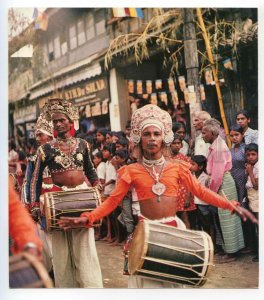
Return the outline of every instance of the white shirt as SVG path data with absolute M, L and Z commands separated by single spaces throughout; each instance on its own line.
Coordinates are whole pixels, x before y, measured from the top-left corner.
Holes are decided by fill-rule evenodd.
M 258 162 L 256 162 L 253 168 L 253 174 L 255 178 L 258 178 Z M 249 188 L 253 188 L 253 185 L 250 177 L 249 175 L 246 183 L 246 188 L 249 189 Z
M 132 193 L 132 211 L 133 215 L 139 215 L 140 213 L 140 205 L 138 200 L 138 196 L 136 191 L 134 187 L 131 189 Z
M 194 155 L 202 155 L 206 157 L 208 156 L 209 149 L 210 145 L 210 143 L 205 143 L 205 142 L 202 137 L 202 133 L 201 133 L 195 138 Z
M 105 164 L 106 170 L 106 174 L 105 181 L 106 183 L 110 181 L 111 180 L 117 180 L 117 173 L 115 168 L 111 162 L 109 161 L 108 160 Z M 115 187 L 115 183 L 113 183 L 106 186 L 105 186 L 104 190 L 104 194 L 106 195 L 110 195 L 114 189 Z
M 208 186 L 209 176 L 209 175 L 204 172 L 203 171 L 197 179 L 201 185 L 206 186 Z M 200 205 L 207 205 L 209 204 L 201 200 L 195 196 L 194 197 L 194 203 Z
M 254 129 L 248 127 L 245 133 L 244 134 L 245 143 L 246 145 L 251 143 L 255 143 L 258 144 L 258 130 L 254 130 Z
M 106 176 L 106 166 L 105 162 L 100 162 L 96 169 L 97 173 L 99 179 L 105 180 Z
M 180 150 L 179 152 L 184 155 L 187 156 L 189 148 L 189 147 L 188 143 L 184 140 L 182 142 L 183 146 Z

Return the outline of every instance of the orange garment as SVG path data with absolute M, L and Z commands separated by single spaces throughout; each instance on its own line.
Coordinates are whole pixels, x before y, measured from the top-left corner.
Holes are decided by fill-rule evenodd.
M 26 244 L 30 242 L 35 244 L 41 252 L 42 249 L 42 242 L 38 237 L 36 231 L 37 229 L 35 224 L 26 209 L 22 204 L 19 199 L 18 195 L 15 191 L 13 185 L 9 182 L 9 233 L 14 242 L 14 246 L 12 249 L 13 254 L 23 251 Z
M 94 221 L 98 220 L 112 212 L 118 205 L 121 202 L 131 186 L 133 186 L 137 193 L 139 201 L 145 201 L 156 196 L 151 189 L 154 183 L 154 179 L 150 176 L 142 165 L 138 163 L 124 166 L 118 170 L 118 178 L 116 186 L 111 195 L 98 208 L 91 212 L 86 212 L 81 214 L 82 217 L 87 217 L 89 221 L 87 227 L 93 224 Z M 203 186 L 197 181 L 196 177 L 192 175 L 189 169 L 191 164 L 181 161 L 170 162 L 164 169 L 163 175 L 159 182 L 163 183 L 166 187 L 166 190 L 163 195 L 175 197 L 179 192 L 179 188 L 183 185 L 188 190 L 196 196 L 211 205 L 225 209 L 229 209 L 233 213 L 233 206 L 226 200 L 224 198 Z

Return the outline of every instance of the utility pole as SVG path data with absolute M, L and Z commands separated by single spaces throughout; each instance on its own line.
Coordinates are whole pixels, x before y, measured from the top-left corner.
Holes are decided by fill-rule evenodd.
M 222 96 L 219 83 L 218 76 L 218 71 L 216 68 L 212 52 L 204 23 L 201 10 L 200 8 L 197 8 L 197 15 L 199 24 L 201 27 L 202 33 L 205 43 L 209 61 L 210 61 L 213 74 L 214 78 L 215 84 L 218 100 L 221 116 L 226 136 L 227 136 L 227 143 L 229 148 L 231 148 L 231 143 L 229 135 L 229 131 L 226 119 L 223 102 Z
M 191 100 L 189 104 L 190 110 L 191 135 L 194 137 L 194 133 L 195 131 L 192 124 L 193 116 L 194 112 L 202 110 L 201 105 L 200 94 L 199 89 L 200 85 L 199 74 L 199 67 L 197 47 L 196 33 L 196 29 L 193 10 L 192 8 L 183 8 L 184 20 L 183 30 L 184 38 L 184 45 L 185 65 L 187 72 L 187 86 L 194 86 L 195 99 Z

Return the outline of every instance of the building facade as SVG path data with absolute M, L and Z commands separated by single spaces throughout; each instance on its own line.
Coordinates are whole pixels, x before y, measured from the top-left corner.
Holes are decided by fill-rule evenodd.
M 100 127 L 110 128 L 115 131 L 124 130 L 126 124 L 136 106 L 154 102 L 166 109 L 173 115 L 179 104 L 179 100 L 183 100 L 188 113 L 188 102 L 185 98 L 185 92 L 180 88 L 179 78 L 186 75 L 184 56 L 184 49 L 180 50 L 182 59 L 178 61 L 178 69 L 172 78 L 171 73 L 173 62 L 163 63 L 166 54 L 157 42 L 157 37 L 150 38 L 148 42 L 149 56 L 140 63 L 136 61 L 133 49 L 133 39 L 117 51 L 107 69 L 105 65 L 105 56 L 112 41 L 120 35 L 142 33 L 148 23 L 155 15 L 155 9 L 151 8 L 142 9 L 144 18 L 114 17 L 112 8 L 48 8 L 45 12 L 48 19 L 48 25 L 47 30 L 35 30 L 33 22 L 26 32 L 31 32 L 32 40 L 24 38 L 27 42 L 32 42 L 34 50 L 32 58 L 10 58 L 9 65 L 9 137 L 15 136 L 20 145 L 27 144 L 34 136 L 34 126 L 41 109 L 48 98 L 55 97 L 63 97 L 72 101 L 79 107 L 80 119 L 80 130 L 86 133 L 91 132 Z M 256 114 L 258 98 L 257 91 L 257 37 L 253 33 L 250 40 L 250 30 L 246 30 L 235 55 L 227 43 L 222 49 L 218 59 L 220 65 L 228 54 L 232 61 L 232 69 L 227 69 L 222 66 L 222 91 L 227 120 L 230 125 L 233 121 L 233 114 L 240 108 L 245 108 Z M 216 117 L 220 117 L 214 85 L 206 83 L 202 71 L 199 81 L 204 84 L 206 96 L 202 106 Z M 235 17 L 238 23 L 243 23 L 245 19 L 251 18 L 253 26 L 257 21 L 257 14 L 256 9 L 239 9 Z M 160 31 L 166 31 L 172 28 L 174 19 L 167 19 Z M 19 42 L 11 41 L 8 49 L 17 49 L 24 46 L 23 39 Z M 171 44 L 168 49 L 168 53 L 175 51 L 178 46 Z M 233 16 L 232 12 L 222 10 L 228 19 Z M 181 17 L 182 9 L 174 10 L 174 13 Z M 182 23 L 177 28 L 180 37 L 182 32 Z M 169 84 L 172 79 L 175 88 L 173 90 Z M 133 82 L 133 91 L 128 85 Z M 153 37 L 161 33 L 154 32 Z M 175 101 L 174 92 L 178 93 Z M 15 42 L 19 45 L 14 46 Z

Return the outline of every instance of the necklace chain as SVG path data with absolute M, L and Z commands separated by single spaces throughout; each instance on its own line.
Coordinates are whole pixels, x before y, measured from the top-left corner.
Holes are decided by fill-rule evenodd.
M 64 143 L 70 146 L 71 146 L 75 143 L 75 139 L 72 137 L 64 139 L 58 138 L 57 137 L 57 141 L 59 145 L 62 145 Z
M 162 177 L 165 165 L 165 159 L 164 159 L 161 171 L 160 172 L 160 173 L 155 170 L 155 165 L 152 165 L 152 172 L 149 170 L 147 166 L 143 163 L 143 166 L 151 177 L 154 179 L 155 183 L 156 184 L 153 184 L 151 189 L 154 194 L 157 195 L 157 201 L 159 204 L 160 200 L 160 196 L 165 192 L 166 188 L 164 184 L 162 183 L 160 183 L 160 181 Z
M 164 160 L 162 168 L 160 173 L 156 171 L 154 165 L 152 167 L 152 172 L 150 171 L 144 163 L 143 164 L 144 167 L 150 176 L 154 179 L 155 183 L 157 183 L 161 180 L 163 173 L 165 165 L 165 160 Z

